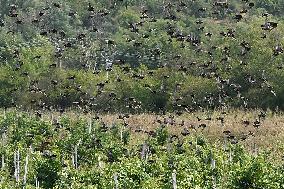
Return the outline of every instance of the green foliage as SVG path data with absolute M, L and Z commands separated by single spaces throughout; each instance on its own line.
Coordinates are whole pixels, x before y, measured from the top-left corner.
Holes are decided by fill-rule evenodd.
M 252 155 L 240 145 L 227 145 L 226 149 L 217 147 L 208 142 L 203 136 L 189 136 L 181 138 L 176 142 L 164 127 L 159 128 L 154 136 L 149 136 L 143 145 L 147 145 L 148 151 L 145 158 L 141 157 L 142 149 L 142 144 L 135 144 L 128 143 L 133 133 L 121 125 L 109 125 L 105 126 L 95 121 L 91 123 L 84 119 L 76 119 L 64 116 L 55 124 L 18 112 L 11 112 L 0 118 L 0 125 L 2 137 L 2 145 L 0 149 L 0 156 L 4 157 L 5 165 L 0 172 L 2 179 L 1 188 L 11 187 L 16 188 L 17 184 L 14 177 L 14 155 L 19 149 L 20 159 L 20 180 L 22 184 L 27 154 L 29 156 L 26 188 L 34 188 L 37 179 L 41 188 L 113 188 L 115 184 L 114 176 L 116 175 L 118 188 L 172 188 L 172 173 L 176 171 L 177 184 L 179 188 L 211 188 L 215 185 L 219 188 L 272 188 L 278 189 L 283 188 L 283 165 L 273 163 L 268 161 L 268 154 L 261 153 L 257 156 Z M 74 166 L 74 146 L 77 146 L 77 170 Z M 91 125 L 92 129 L 87 128 Z
M 163 127 L 165 126 L 161 126 L 161 127 L 157 129 L 157 141 L 159 145 L 163 145 L 167 142 L 169 135 L 169 134 L 165 128 Z
M 150 0 L 140 1 L 132 0 L 112 2 L 99 0 L 85 1 L 58 1 L 60 8 L 56 7 L 52 2 L 30 1 L 1 0 L 0 19 L 1 24 L 0 37 L 0 106 L 6 108 L 16 106 L 25 109 L 38 109 L 43 106 L 49 109 L 65 109 L 73 106 L 78 101 L 81 108 L 105 112 L 154 112 L 187 110 L 202 107 L 216 108 L 224 105 L 240 107 L 244 105 L 245 98 L 248 108 L 261 108 L 284 109 L 283 99 L 284 93 L 283 82 L 283 53 L 275 54 L 275 46 L 283 47 L 283 40 L 280 36 L 284 33 L 282 17 L 284 4 L 281 0 L 253 1 L 255 6 L 250 8 L 246 2 L 233 0 L 229 2 L 228 8 L 212 6 L 212 2 L 203 0 L 199 1 L 184 0 L 184 7 L 180 1 L 166 1 Z M 222 78 L 230 81 L 229 85 L 234 84 L 241 85 L 239 98 L 237 92 L 229 86 L 221 90 L 217 80 Z M 265 31 L 260 27 L 267 21 L 273 21 L 278 23 L 277 28 L 270 31 Z M 238 23 L 232 18 L 243 9 L 249 10 Z M 9 17 L 9 10 L 14 3 L 17 8 L 18 17 Z M 98 90 L 97 84 L 102 82 L 107 85 L 102 92 Z M 249 48 L 248 52 L 243 52 L 242 42 L 248 43 Z M 257 80 L 254 84 L 248 83 L 248 75 Z M 229 94 L 229 98 L 224 98 L 224 102 L 218 102 L 223 94 Z M 213 98 L 212 103 L 208 104 L 205 100 L 209 96 Z M 128 103 L 127 98 L 134 98 L 135 104 Z M 111 71 L 106 69 L 106 64 L 112 64 Z M 95 11 L 88 11 L 89 2 Z M 271 14 L 266 18 L 261 15 L 266 12 Z M 115 93 L 117 97 L 109 97 L 109 93 Z M 71 76 L 76 76 L 76 80 L 68 80 Z M 231 36 L 225 34 L 232 31 Z M 267 38 L 262 38 L 264 32 Z M 213 12 L 219 13 L 214 17 Z M 204 23 L 197 23 L 200 19 Z M 181 86 L 177 92 L 177 85 Z M 207 33 L 213 34 L 210 38 Z M 197 42 L 191 40 L 196 38 Z

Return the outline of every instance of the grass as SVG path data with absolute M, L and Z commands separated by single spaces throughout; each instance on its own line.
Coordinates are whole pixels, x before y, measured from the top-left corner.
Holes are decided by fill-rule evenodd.
M 260 127 L 254 127 L 254 121 L 259 120 L 260 110 L 251 110 L 247 111 L 236 109 L 230 109 L 225 111 L 215 110 L 217 111 L 202 111 L 190 113 L 185 113 L 179 116 L 178 115 L 169 113 L 165 115 L 147 114 L 129 115 L 129 118 L 119 119 L 119 114 L 111 114 L 99 115 L 99 122 L 103 122 L 108 126 L 119 123 L 122 124 L 126 123 L 132 130 L 131 139 L 131 143 L 135 145 L 142 142 L 147 139 L 148 135 L 144 132 L 134 132 L 138 130 L 147 131 L 154 131 L 162 124 L 166 126 L 171 135 L 181 135 L 181 132 L 187 128 L 191 135 L 197 136 L 202 135 L 211 143 L 221 147 L 225 145 L 228 141 L 225 132 L 230 131 L 229 135 L 234 137 L 234 140 L 241 144 L 251 153 L 257 153 L 264 151 L 270 153 L 273 161 L 278 161 L 284 159 L 284 116 L 283 112 L 277 112 L 267 111 L 265 118 L 260 118 Z M 68 111 L 62 114 L 55 112 L 43 112 L 42 120 L 53 121 L 58 119 L 62 116 L 67 116 L 75 121 L 78 119 L 86 119 L 90 120 L 98 115 L 94 113 L 85 114 L 77 111 Z M 244 121 L 249 121 L 248 125 L 243 124 Z M 223 122 L 219 120 L 223 118 Z M 201 127 L 206 125 L 206 127 Z

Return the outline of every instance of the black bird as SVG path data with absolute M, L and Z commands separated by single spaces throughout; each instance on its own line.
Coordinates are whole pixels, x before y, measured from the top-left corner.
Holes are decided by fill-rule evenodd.
M 88 5 L 88 11 L 93 12 L 95 9 L 91 4 L 90 2 Z
M 5 25 L 5 24 L 4 20 L 0 19 L 0 27 L 4 27 Z
M 243 125 L 247 127 L 250 123 L 250 121 L 246 120 L 244 120 L 242 121 Z
M 261 123 L 260 122 L 259 120 L 255 120 L 253 124 L 253 125 L 255 128 L 259 128 Z
M 240 14 L 236 14 L 234 17 L 234 20 L 235 18 L 238 22 L 239 21 L 244 17 Z
M 53 6 L 57 8 L 61 8 L 61 5 L 58 3 L 53 3 Z
M 185 128 L 181 131 L 181 135 L 185 136 L 190 135 L 190 133 L 188 129 L 186 128 Z

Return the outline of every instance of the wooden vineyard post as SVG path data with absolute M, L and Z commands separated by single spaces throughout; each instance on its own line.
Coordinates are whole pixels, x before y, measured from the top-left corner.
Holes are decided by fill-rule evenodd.
M 98 166 L 101 170 L 104 166 L 104 165 L 102 161 L 100 160 L 102 159 L 101 156 L 98 156 Z
M 78 167 L 78 147 L 79 146 L 75 145 L 75 169 L 79 168 Z
M 256 143 L 254 141 L 253 146 L 253 153 L 254 157 L 257 157 L 258 153 L 258 151 Z
M 123 132 L 124 128 L 121 128 L 120 131 L 120 139 L 123 144 Z
M 106 74 L 106 79 L 108 82 L 109 78 L 109 71 L 107 71 Z
M 174 170 L 172 174 L 172 179 L 173 189 L 177 189 L 177 185 L 176 176 L 176 170 Z
M 229 152 L 229 163 L 233 162 L 232 161 L 232 152 L 230 147 Z
M 4 154 L 2 154 L 2 158 L 1 162 L 2 166 L 1 167 L 3 171 L 5 167 L 5 158 Z
M 39 188 L 39 182 L 37 176 L 35 179 L 36 184 L 35 182 L 36 189 L 37 188 Z
M 75 169 L 79 168 L 78 167 L 78 152 L 77 154 L 78 150 L 78 146 L 77 143 L 74 147 L 74 151 L 72 155 L 72 163 Z
M 16 182 L 18 183 L 20 179 L 19 177 L 20 177 L 19 173 L 20 175 L 20 156 L 19 151 L 18 149 L 16 153 L 15 151 L 14 158 L 14 162 L 15 170 L 14 174 Z
M 1 143 L 2 147 L 5 147 L 6 143 L 6 136 L 5 132 L 3 132 L 2 137 Z M 1 164 L 2 164 L 1 167 L 3 171 L 5 167 L 5 154 L 2 154 L 2 155 L 1 159 L 2 157 L 1 161 L 2 159 Z
M 88 134 L 91 134 L 92 130 L 92 118 L 90 118 L 89 121 Z
M 23 184 L 25 187 L 26 183 L 28 171 L 28 167 L 29 157 L 29 152 L 27 152 L 25 163 L 24 171 Z
M 146 142 L 145 141 L 142 147 L 141 155 L 141 159 L 143 159 L 147 161 L 148 157 L 148 154 L 149 148 Z
M 198 150 L 198 143 L 197 136 L 195 136 L 195 147 L 196 153 Z
M 212 157 L 211 162 L 211 166 L 213 174 L 212 177 L 212 181 L 213 189 L 216 189 L 216 178 L 215 173 L 216 163 L 214 159 Z
M 118 189 L 118 176 L 116 172 L 113 177 L 114 179 L 115 189 Z

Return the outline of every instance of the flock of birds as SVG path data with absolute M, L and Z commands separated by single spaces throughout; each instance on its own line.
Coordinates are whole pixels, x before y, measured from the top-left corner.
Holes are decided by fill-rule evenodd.
M 174 95 L 173 106 L 176 111 L 174 115 L 166 116 L 166 110 L 162 109 L 163 114 L 162 118 L 157 118 L 153 124 L 158 124 L 162 128 L 167 125 L 178 126 L 182 128 L 180 135 L 171 134 L 169 142 L 173 143 L 177 142 L 178 149 L 183 152 L 182 146 L 183 142 L 180 136 L 188 136 L 194 131 L 203 130 L 209 126 L 203 121 L 212 121 L 214 118 L 224 126 L 226 111 L 222 112 L 222 115 L 216 118 L 209 117 L 204 119 L 196 117 L 197 123 L 188 125 L 185 120 L 177 121 L 179 116 L 184 112 L 192 112 L 199 109 L 203 109 L 204 104 L 208 107 L 213 107 L 216 102 L 222 107 L 226 107 L 226 102 L 234 96 L 243 101 L 243 107 L 248 107 L 248 99 L 241 94 L 242 86 L 227 79 L 222 77 L 218 72 L 218 66 L 212 61 L 203 63 L 191 62 L 186 65 L 175 65 L 174 68 L 167 64 L 166 60 L 158 60 L 162 53 L 161 49 L 157 48 L 150 51 L 151 57 L 157 62 L 156 67 L 159 68 L 169 67 L 182 74 L 191 74 L 192 68 L 197 69 L 197 72 L 200 77 L 215 79 L 218 85 L 219 95 L 210 94 L 206 94 L 202 102 L 198 101 L 193 93 L 188 96 L 193 105 L 188 105 L 183 96 Z M 103 71 L 96 65 L 92 65 L 90 59 L 94 58 L 89 49 L 90 33 L 95 32 L 105 35 L 101 28 L 97 28 L 94 23 L 98 17 L 103 18 L 109 16 L 111 10 L 97 10 L 90 2 L 86 8 L 89 13 L 90 29 L 86 32 L 79 32 L 75 37 L 71 38 L 62 30 L 55 28 L 46 28 L 44 21 L 52 9 L 64 10 L 64 6 L 59 3 L 53 3 L 39 11 L 29 19 L 25 19 L 20 13 L 18 6 L 14 4 L 10 5 L 10 9 L 7 16 L 11 17 L 14 23 L 8 32 L 14 34 L 18 32 L 18 26 L 30 22 L 35 26 L 40 28 L 39 34 L 48 38 L 54 45 L 56 50 L 54 54 L 55 62 L 49 65 L 49 71 L 52 72 L 56 69 L 62 69 L 68 65 L 64 65 L 64 52 L 79 45 L 82 50 L 82 58 L 80 62 L 81 69 L 93 70 L 93 74 L 98 74 Z M 100 106 L 106 112 L 113 110 L 110 102 L 122 100 L 126 105 L 125 107 L 130 111 L 140 109 L 142 105 L 135 97 L 128 96 L 124 99 L 120 99 L 114 91 L 108 93 L 108 99 L 104 104 L 100 104 L 100 96 L 105 93 L 106 88 L 109 83 L 108 79 L 96 83 L 96 96 L 87 93 L 77 81 L 76 75 L 71 75 L 66 78 L 68 84 L 66 88 L 74 88 L 80 96 L 77 101 L 73 101 L 71 106 L 75 106 L 87 113 L 94 108 Z M 169 37 L 168 44 L 175 40 L 181 42 L 181 49 L 190 44 L 200 56 L 207 55 L 212 59 L 214 52 L 218 47 L 212 46 L 210 50 L 206 50 L 202 49 L 202 43 L 200 35 L 192 33 L 188 35 L 184 33 L 174 26 L 170 21 L 178 21 L 178 17 L 175 13 L 189 8 L 185 2 L 179 1 L 166 3 L 162 5 L 165 16 L 164 19 L 169 20 L 169 24 L 165 29 Z M 111 74 L 114 65 L 119 66 L 124 74 L 129 76 L 135 81 L 143 80 L 148 77 L 152 77 L 156 74 L 154 69 L 142 74 L 137 72 L 129 65 L 125 56 L 116 56 L 109 53 L 120 54 L 116 52 L 116 42 L 111 39 L 102 40 L 102 49 L 97 50 L 103 57 L 104 69 L 107 74 Z M 156 23 L 158 18 L 153 17 L 146 6 L 141 7 L 140 17 L 141 21 L 136 23 L 129 23 L 129 31 L 136 34 L 140 35 L 140 28 L 146 23 Z M 36 110 L 36 116 L 41 118 L 44 110 L 55 110 L 61 113 L 65 111 L 65 104 L 58 105 L 46 104 L 42 99 L 32 99 L 30 102 Z M 263 70 L 262 77 L 258 78 L 248 74 L 245 79 L 248 84 L 252 86 L 258 86 L 269 89 L 273 97 L 277 95 L 266 77 L 265 70 Z M 226 139 L 233 144 L 255 135 L 253 131 L 237 136 L 231 130 L 224 130 L 223 133 Z M 266 40 L 268 33 L 278 27 L 278 23 L 269 21 L 269 14 L 263 13 L 266 21 L 260 27 L 263 31 L 262 40 Z M 42 81 L 30 79 L 30 84 L 27 90 L 32 94 L 40 94 L 44 97 L 47 97 L 46 89 L 40 87 Z M 22 69 L 23 64 L 21 57 L 20 50 L 14 49 L 12 57 L 17 63 L 14 70 L 20 72 L 23 77 L 30 78 L 30 74 Z M 241 21 L 248 12 L 254 7 L 254 3 L 247 0 L 242 0 L 245 7 L 232 17 L 237 22 Z M 255 120 L 243 120 L 241 124 L 247 127 L 250 125 L 258 129 L 261 125 L 266 117 L 266 112 L 261 111 Z M 220 10 L 229 10 L 229 2 L 220 0 L 213 3 L 212 16 L 216 16 L 222 13 Z M 195 22 L 201 35 L 211 38 L 215 34 L 205 31 L 204 21 L 201 16 Z M 244 57 L 249 55 L 249 53 L 253 47 L 248 42 L 244 40 L 239 45 L 241 49 L 240 56 Z M 129 124 L 130 113 L 118 114 L 117 120 L 121 121 L 123 126 L 131 128 Z M 147 130 L 140 128 L 134 128 L 133 132 L 138 133 L 143 133 L 151 137 L 157 137 L 157 130 Z M 163 81 L 161 87 L 156 89 L 149 85 L 143 86 L 154 94 L 167 93 Z M 220 37 L 231 38 L 235 38 L 236 32 L 233 27 L 226 30 L 220 33 Z M 100 132 L 106 132 L 112 129 L 97 115 L 92 118 L 100 122 Z M 221 62 L 226 63 L 230 58 L 230 47 L 227 46 L 222 49 L 222 57 Z M 134 49 L 144 45 L 139 40 L 127 38 L 126 41 L 133 45 Z M 54 89 L 61 86 L 63 82 L 52 78 L 48 86 Z M 273 50 L 273 56 L 277 56 L 283 53 L 283 47 L 278 43 Z M 144 144 L 141 148 L 142 153 L 141 156 L 145 157 L 145 151 L 150 151 L 154 153 L 152 148 Z M 56 157 L 56 155 L 44 149 L 43 155 L 50 158 Z M 79 14 L 71 9 L 68 15 L 71 18 L 76 18 Z M 108 153 L 108 162 L 113 162 L 114 159 L 111 148 Z M 178 93 L 183 84 L 177 82 L 174 93 Z M 101 140 L 97 139 L 93 142 L 98 148 L 102 148 Z M 183 57 L 180 55 L 175 55 L 169 58 L 177 61 Z M 57 128 L 61 128 L 59 120 L 54 119 L 53 123 Z M 209 10 L 200 7 L 199 11 L 201 15 Z M 114 8 L 119 3 L 124 2 L 124 0 L 119 0 L 109 8 Z M 61 93 L 62 99 L 69 98 L 70 94 Z M 142 38 L 146 39 L 151 36 L 146 33 L 141 33 Z M 124 82 L 122 78 L 117 76 L 115 82 L 119 83 Z M 7 23 L 0 19 L 0 27 L 5 27 Z M 165 81 L 172 76 L 163 74 L 162 78 Z M 143 61 L 145 57 L 136 54 L 135 57 Z M 41 60 L 41 55 L 34 56 L 34 60 Z M 244 66 L 247 64 L 244 60 L 239 63 Z M 279 65 L 277 69 L 282 70 L 284 65 Z M 7 57 L 0 57 L 3 61 Z M 43 144 L 47 146 L 48 142 Z
M 179 136 L 187 136 L 199 132 L 203 132 L 205 129 L 210 127 L 211 122 L 215 120 L 220 123 L 221 127 L 225 126 L 227 121 L 226 118 L 227 112 L 223 111 L 220 116 L 216 117 L 210 116 L 203 118 L 196 116 L 196 120 L 188 120 L 182 119 L 178 116 L 174 115 L 165 115 L 161 117 L 156 117 L 153 121 L 152 125 L 158 125 L 162 129 L 167 126 L 171 126 L 175 128 L 182 128 L 180 133 L 170 135 L 170 139 L 176 139 L 179 143 L 183 140 Z M 256 132 L 248 128 L 248 132 L 243 132 L 237 135 L 230 130 L 223 130 L 223 134 L 226 139 L 234 145 L 240 141 L 244 141 L 251 136 L 255 136 Z M 157 130 L 147 130 L 142 127 L 138 128 L 133 128 L 130 123 L 129 119 L 131 119 L 131 115 L 127 114 L 120 114 L 117 119 L 122 121 L 122 125 L 128 128 L 133 129 L 133 132 L 138 133 L 143 133 L 151 137 L 157 137 Z M 260 111 L 257 115 L 254 121 L 247 119 L 243 119 L 240 124 L 245 128 L 251 126 L 257 130 L 258 130 L 265 120 L 268 114 L 264 111 Z M 109 128 L 105 122 L 104 124 L 102 117 L 96 116 L 96 121 L 100 121 L 102 130 L 106 131 L 111 128 Z
M 10 5 L 8 15 L 14 23 L 10 24 L 8 33 L 16 33 L 20 31 L 19 25 L 31 24 L 39 29 L 39 34 L 46 37 L 54 44 L 55 50 L 54 56 L 55 62 L 49 65 L 49 70 L 51 73 L 55 69 L 67 67 L 69 66 L 64 64 L 64 53 L 70 49 L 80 46 L 82 50 L 80 61 L 81 69 L 92 69 L 94 74 L 98 74 L 103 71 L 97 64 L 93 65 L 90 60 L 95 58 L 89 48 L 90 33 L 100 33 L 102 37 L 101 43 L 101 47 L 98 51 L 104 59 L 102 60 L 107 76 L 112 73 L 114 64 L 118 66 L 122 69 L 123 74 L 128 76 L 134 80 L 142 80 L 147 77 L 151 77 L 156 74 L 156 70 L 154 69 L 142 74 L 135 71 L 127 62 L 127 56 L 119 55 L 115 40 L 107 38 L 103 38 L 107 35 L 94 23 L 100 18 L 104 18 L 110 15 L 112 10 L 125 0 L 113 1 L 113 5 L 106 9 L 99 10 L 90 3 L 86 7 L 86 12 L 88 12 L 89 29 L 84 32 L 77 32 L 76 36 L 70 37 L 62 30 L 55 28 L 46 28 L 46 18 L 54 11 L 63 11 L 65 6 L 55 2 L 38 11 L 36 14 L 31 16 L 23 15 L 23 11 L 15 4 Z M 190 8 L 186 2 L 181 1 L 162 3 L 164 19 L 169 21 L 168 25 L 165 29 L 169 37 L 168 43 L 171 43 L 174 39 L 181 42 L 181 48 L 185 48 L 186 45 L 190 45 L 201 56 L 205 55 L 210 57 L 210 61 L 203 63 L 191 62 L 186 65 L 175 65 L 172 69 L 183 74 L 188 74 L 192 72 L 193 67 L 200 77 L 215 79 L 217 83 L 219 92 L 218 96 L 210 93 L 206 94 L 202 102 L 197 100 L 194 94 L 188 95 L 192 102 L 192 106 L 188 105 L 183 96 L 174 95 L 173 105 L 178 115 L 182 114 L 184 111 L 191 112 L 203 107 L 205 102 L 207 107 L 212 107 L 216 102 L 223 107 L 226 107 L 226 102 L 234 97 L 236 97 L 242 101 L 245 108 L 248 106 L 248 99 L 241 94 L 242 86 L 238 83 L 234 83 L 228 79 L 222 77 L 218 72 L 218 66 L 213 60 L 214 50 L 221 47 L 213 46 L 209 49 L 202 49 L 201 34 L 209 38 L 216 34 L 206 32 L 202 15 L 209 11 L 205 8 L 201 7 L 198 11 L 201 16 L 195 22 L 198 27 L 199 35 L 192 33 L 187 35 L 176 27 L 172 22 L 178 21 L 178 17 L 176 13 Z M 73 101 L 71 106 L 77 107 L 87 112 L 98 106 L 102 107 L 106 113 L 113 109 L 110 102 L 119 101 L 125 101 L 125 107 L 130 110 L 140 109 L 142 105 L 138 100 L 130 96 L 124 99 L 120 99 L 114 91 L 108 93 L 108 99 L 103 106 L 100 103 L 100 96 L 105 93 L 105 89 L 109 82 L 108 79 L 96 83 L 96 97 L 83 90 L 81 85 L 76 82 L 76 75 L 71 75 L 66 78 L 69 84 L 64 88 L 75 88 L 80 97 L 75 101 Z M 138 35 L 145 39 L 149 38 L 152 30 L 147 33 L 141 33 L 140 29 L 146 23 L 156 23 L 158 18 L 154 17 L 147 7 L 143 6 L 140 9 L 140 21 L 136 23 L 129 23 L 129 31 Z M 248 84 L 252 86 L 258 86 L 268 89 L 272 95 L 277 96 L 266 76 L 264 69 L 261 78 L 255 78 L 253 75 L 247 74 L 245 79 Z M 37 109 L 37 116 L 41 116 L 41 110 L 56 110 L 63 113 L 65 110 L 64 104 L 58 105 L 46 104 L 42 99 L 32 99 L 30 103 Z M 263 35 L 259 37 L 264 41 L 270 32 L 278 27 L 278 22 L 269 21 L 269 13 L 264 13 L 265 22 L 260 27 L 263 31 Z M 236 13 L 232 18 L 237 22 L 241 21 L 256 4 L 247 0 L 242 0 L 243 4 L 243 9 Z M 14 70 L 20 72 L 23 77 L 31 78 L 29 73 L 22 70 L 23 63 L 19 49 L 14 49 L 12 57 L 16 63 Z M 27 90 L 32 94 L 41 94 L 43 99 L 47 96 L 46 89 L 41 88 L 42 81 L 30 79 L 30 85 Z M 220 1 L 213 2 L 211 13 L 212 17 L 220 15 L 222 11 L 230 12 L 228 1 Z M 156 57 L 152 60 L 157 61 L 156 68 L 172 67 L 164 60 L 157 60 L 163 53 L 159 47 L 150 51 L 151 57 Z M 241 49 L 240 56 L 248 56 L 253 47 L 245 40 L 238 45 Z M 143 86 L 154 94 L 167 93 L 165 85 L 163 81 L 161 87 L 156 89 L 149 85 Z M 220 33 L 220 37 L 231 38 L 235 38 L 236 32 L 234 28 L 228 28 L 227 30 Z M 220 61 L 224 63 L 228 62 L 230 58 L 230 46 L 225 46 L 222 50 L 223 57 Z M 144 45 L 139 40 L 128 38 L 125 40 L 132 45 L 134 49 Z M 62 81 L 54 79 L 50 80 L 49 88 L 53 88 L 62 87 Z M 283 53 L 283 47 L 278 43 L 273 50 L 273 56 L 277 56 Z M 70 10 L 67 17 L 75 18 L 79 15 L 76 11 Z M 178 93 L 183 84 L 177 82 L 174 93 Z M 177 61 L 183 57 L 178 54 L 169 58 Z M 258 119 L 252 124 L 258 128 L 262 120 Z M 68 99 L 70 94 L 60 93 L 62 99 Z M 0 19 L 0 27 L 4 27 L 8 24 L 2 19 Z M 116 83 L 124 82 L 121 77 L 116 76 Z M 134 54 L 137 60 L 145 58 L 141 55 Z M 190 134 L 187 128 L 180 134 L 185 135 Z M 163 75 L 164 82 L 171 77 L 170 75 Z M 41 60 L 41 55 L 34 56 L 34 60 Z M 247 64 L 244 60 L 239 63 L 244 66 Z M 283 69 L 283 65 L 279 65 L 277 69 Z M 249 121 L 244 121 L 245 126 L 249 124 Z M 0 57 L 4 61 L 9 57 Z M 225 119 L 220 117 L 219 119 L 222 123 Z M 205 128 L 206 124 L 199 127 Z M 125 2 L 126 10 L 128 5 Z
M 131 129 L 133 133 L 137 133 L 146 135 L 151 138 L 154 137 L 154 138 L 158 136 L 160 131 L 161 131 L 167 126 L 173 126 L 176 128 L 183 128 L 180 133 L 175 133 L 177 134 L 170 133 L 167 139 L 168 143 L 167 149 L 163 150 L 171 151 L 175 145 L 177 152 L 181 154 L 185 152 L 184 145 L 184 137 L 191 135 L 197 132 L 203 132 L 205 128 L 209 126 L 203 121 L 213 121 L 213 117 L 209 117 L 205 118 L 196 117 L 196 124 L 189 124 L 183 120 L 179 120 L 179 118 L 174 115 L 160 117 L 156 117 L 153 121 L 152 125 L 158 124 L 159 128 L 155 130 L 149 130 L 142 128 L 135 128 L 129 123 L 132 117 L 132 114 L 120 114 L 115 118 L 126 128 Z M 223 130 L 223 135 L 226 145 L 229 141 L 229 143 L 234 144 L 244 141 L 256 136 L 257 130 L 263 122 L 264 122 L 267 116 L 266 112 L 262 111 L 257 115 L 256 120 L 252 122 L 248 120 L 243 120 L 241 124 L 245 127 L 252 126 L 256 129 L 256 131 L 252 131 L 250 128 L 247 132 L 244 132 L 237 134 L 229 130 Z M 156 153 L 155 149 L 146 139 L 145 143 L 141 144 L 139 150 L 138 148 L 138 153 L 140 153 L 142 159 L 146 159 L 146 156 L 152 155 Z M 110 132 L 115 126 L 113 125 L 111 126 L 107 123 L 103 121 L 103 117 L 96 115 L 91 118 L 95 121 L 100 122 L 99 126 L 98 131 L 104 133 Z M 38 150 L 43 152 L 43 156 L 50 158 L 55 158 L 56 156 L 54 153 L 48 150 L 48 146 L 50 145 L 50 141 L 44 141 Z M 92 142 L 88 144 L 89 149 L 94 146 L 98 149 L 104 149 L 101 139 L 95 138 Z M 108 157 L 107 161 L 111 163 L 116 161 L 113 154 L 113 148 L 109 148 L 106 152 Z M 220 116 L 216 118 L 223 126 L 225 122 L 225 116 L 226 112 L 222 112 L 223 116 Z M 130 152 L 130 150 L 126 148 L 123 149 L 124 155 L 129 156 L 133 153 L 137 155 L 137 151 Z M 53 123 L 57 130 L 61 128 L 60 122 L 54 118 Z M 198 142 L 189 141 L 189 146 L 199 145 Z M 71 129 L 67 127 L 64 127 L 66 130 L 71 131 Z M 27 135 L 27 137 L 35 137 L 32 135 Z M 153 163 L 150 159 L 148 163 Z M 88 161 L 82 157 L 79 158 Z

